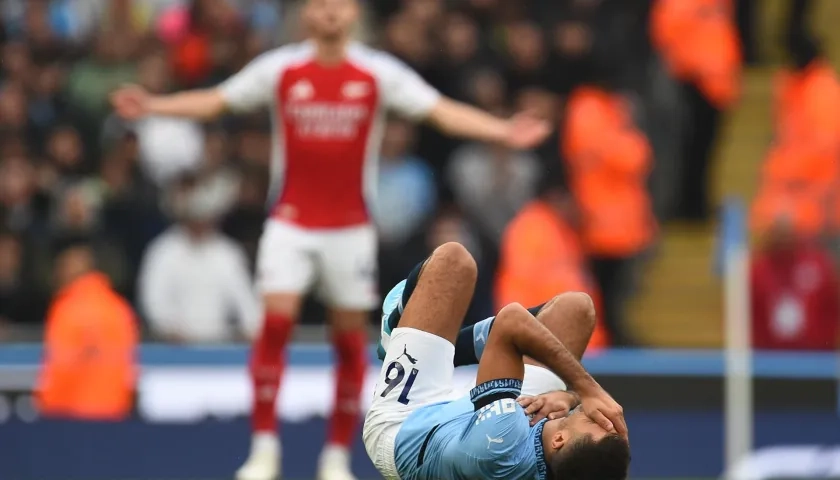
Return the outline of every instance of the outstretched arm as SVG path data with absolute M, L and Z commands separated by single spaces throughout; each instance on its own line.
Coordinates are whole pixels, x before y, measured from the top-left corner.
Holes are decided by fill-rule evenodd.
M 502 119 L 484 111 L 466 104 L 442 96 L 429 113 L 428 121 L 440 130 L 448 135 L 486 142 L 490 142 L 505 145 L 511 148 L 523 149 L 533 147 L 540 144 L 549 134 L 549 127 L 547 122 L 524 113 L 509 119 Z

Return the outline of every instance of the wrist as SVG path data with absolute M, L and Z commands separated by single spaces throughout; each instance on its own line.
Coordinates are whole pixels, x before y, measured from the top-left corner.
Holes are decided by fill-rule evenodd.
M 586 396 L 596 391 L 600 388 L 596 381 L 587 373 L 578 380 L 569 384 L 568 390 L 573 391 L 578 398 L 581 396 Z

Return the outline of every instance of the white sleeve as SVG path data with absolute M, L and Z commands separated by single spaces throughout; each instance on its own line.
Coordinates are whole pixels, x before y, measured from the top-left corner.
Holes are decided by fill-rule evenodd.
M 231 309 L 235 312 L 243 333 L 249 338 L 255 337 L 261 325 L 261 307 L 259 303 L 253 281 L 249 272 L 247 258 L 243 251 L 238 246 L 231 244 L 230 249 L 230 269 L 227 273 L 231 305 Z
M 441 97 L 441 94 L 424 80 L 413 70 L 403 62 L 385 53 L 379 53 L 382 57 L 380 62 L 381 68 L 384 106 L 411 120 L 420 120 L 425 119 Z
M 259 56 L 253 60 L 241 70 L 218 86 L 227 108 L 236 113 L 247 113 L 270 105 L 274 95 L 274 84 L 283 64 L 283 60 L 286 56 L 282 52 L 270 51 Z
M 159 239 L 151 244 L 144 255 L 138 277 L 138 293 L 140 308 L 153 331 L 165 335 L 175 333 L 177 322 L 177 311 L 171 295 L 174 290 L 172 270 L 174 258 L 170 253 L 172 244 L 164 239 Z

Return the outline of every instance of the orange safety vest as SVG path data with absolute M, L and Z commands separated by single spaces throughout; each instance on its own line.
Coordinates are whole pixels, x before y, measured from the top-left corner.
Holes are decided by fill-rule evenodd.
M 759 192 L 753 205 L 751 225 L 754 230 L 761 232 L 781 215 L 789 216 L 798 232 L 807 237 L 819 235 L 831 224 L 840 225 L 840 197 L 837 193 L 839 175 L 838 160 L 840 153 L 840 82 L 831 66 L 823 61 L 816 61 L 798 73 L 784 71 L 777 75 L 775 87 L 775 141 L 764 162 Z
M 604 256 L 625 257 L 637 254 L 649 246 L 657 230 L 655 219 L 652 212 L 646 182 L 651 166 L 651 149 L 645 135 L 634 126 L 628 108 L 621 97 L 592 87 L 582 87 L 573 91 L 568 98 L 563 147 L 570 174 L 570 186 L 582 214 L 582 237 L 586 253 Z
M 90 273 L 77 279 L 62 289 L 53 301 L 47 318 L 44 359 L 37 389 L 37 398 L 40 411 L 46 416 L 93 420 L 119 420 L 131 414 L 136 380 L 136 349 L 138 342 L 138 331 L 134 315 L 126 301 L 113 291 L 107 278 L 101 273 Z
M 651 37 L 671 74 L 685 81 L 693 82 L 711 103 L 722 109 L 732 105 L 740 95 L 741 69 L 742 61 L 738 34 L 733 19 L 732 0 L 656 0 L 651 11 Z
M 574 291 L 586 292 L 594 299 L 596 306 L 600 303 L 597 287 L 589 280 L 582 251 L 577 233 L 544 202 L 537 200 L 526 205 L 509 224 L 502 237 L 495 289 L 495 298 L 498 309 L 514 301 L 527 305 L 539 305 L 561 292 Z M 604 328 L 599 322 L 590 341 L 589 349 L 602 348 L 608 344 Z

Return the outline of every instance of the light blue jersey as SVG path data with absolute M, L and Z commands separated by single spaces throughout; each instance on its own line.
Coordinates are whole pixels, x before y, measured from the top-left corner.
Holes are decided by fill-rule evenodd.
M 458 400 L 424 407 L 412 413 L 399 429 L 395 444 L 395 456 L 397 469 L 402 480 L 461 480 L 474 479 L 545 480 L 546 468 L 541 437 L 545 420 L 531 427 L 527 416 L 515 400 L 521 391 L 522 381 L 514 379 L 502 379 L 485 383 L 474 388 L 469 395 Z

